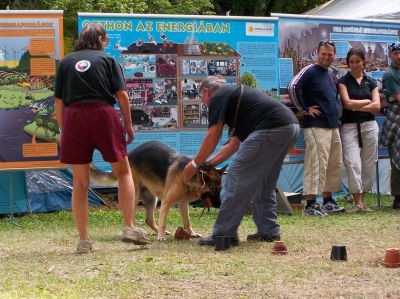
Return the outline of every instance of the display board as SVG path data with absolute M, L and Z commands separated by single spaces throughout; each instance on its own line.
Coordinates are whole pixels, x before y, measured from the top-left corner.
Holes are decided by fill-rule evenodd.
M 277 39 L 278 33 L 277 18 L 246 18 L 218 16 L 137 15 L 129 14 L 100 14 L 78 13 L 79 31 L 87 24 L 97 23 L 104 27 L 111 41 L 104 51 L 115 57 L 122 67 L 131 104 L 133 120 L 138 131 L 173 131 L 187 129 L 208 128 L 208 114 L 207 106 L 202 104 L 198 90 L 201 81 L 208 75 L 222 75 L 228 83 L 235 84 L 242 82 L 259 88 L 274 97 L 278 88 L 278 54 Z
M 112 55 L 120 64 L 123 70 L 130 100 L 132 117 L 136 131 L 134 142 L 127 147 L 129 151 L 147 141 L 158 140 L 167 144 L 179 152 L 191 156 L 196 154 L 205 135 L 208 124 L 208 107 L 202 103 L 199 92 L 199 85 L 206 76 L 213 75 L 223 76 L 229 84 L 243 83 L 260 89 L 277 99 L 278 81 L 278 30 L 276 18 L 259 18 L 247 17 L 154 15 L 78 13 L 79 32 L 88 24 L 98 23 L 106 30 L 110 41 L 104 52 Z M 110 166 L 104 162 L 99 152 L 95 152 L 94 159 L 96 166 L 109 171 Z M 224 131 L 224 135 L 217 147 L 217 151 L 226 141 L 228 132 Z
M 63 11 L 0 11 L 0 170 L 46 168 L 60 167 L 58 146 L 59 138 L 58 125 L 55 119 L 54 100 L 54 80 L 58 63 L 63 56 Z
M 320 40 L 333 40 L 336 46 L 336 59 L 330 68 L 337 78 L 343 76 L 348 70 L 346 59 L 347 53 L 350 48 L 358 48 L 364 50 L 366 58 L 365 73 L 377 81 L 379 89 L 382 91 L 382 80 L 383 74 L 390 63 L 390 59 L 388 53 L 388 45 L 399 40 L 399 35 L 400 23 L 380 20 L 348 20 L 300 15 L 288 15 L 274 14 L 275 17 L 279 17 L 279 50 L 280 56 L 279 60 L 280 76 L 280 96 L 282 102 L 289 102 L 287 91 L 287 86 L 293 76 L 299 72 L 304 67 L 317 61 L 317 46 Z M 297 150 L 299 159 L 303 158 L 302 154 L 304 149 L 304 141 L 299 138 L 295 150 Z M 379 114 L 376 118 L 380 128 L 382 127 L 384 116 Z M 379 150 L 379 157 L 387 157 L 387 149 L 382 149 Z

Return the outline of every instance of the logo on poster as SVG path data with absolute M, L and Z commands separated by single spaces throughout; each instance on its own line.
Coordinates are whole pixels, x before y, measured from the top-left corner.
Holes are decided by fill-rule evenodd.
M 246 35 L 249 36 L 274 36 L 274 24 L 258 23 L 246 23 Z
M 75 68 L 78 72 L 83 72 L 87 71 L 90 67 L 91 65 L 89 61 L 85 60 L 81 60 L 76 63 Z

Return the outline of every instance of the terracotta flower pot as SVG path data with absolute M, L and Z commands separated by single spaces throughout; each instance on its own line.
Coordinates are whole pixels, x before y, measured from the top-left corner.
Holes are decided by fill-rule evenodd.
M 191 237 L 190 233 L 187 232 L 184 228 L 180 227 L 178 227 L 175 233 L 174 238 L 177 240 L 189 240 Z
M 272 250 L 272 254 L 279 255 L 286 255 L 288 252 L 287 248 L 284 242 L 285 241 L 274 241 L 274 244 Z
M 388 268 L 396 268 L 400 267 L 400 250 L 397 248 L 388 248 L 385 253 L 384 260 L 384 266 Z

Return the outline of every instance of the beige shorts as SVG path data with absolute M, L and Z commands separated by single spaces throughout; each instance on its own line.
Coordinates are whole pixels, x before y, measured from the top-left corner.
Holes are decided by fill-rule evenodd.
M 304 138 L 306 146 L 304 162 L 303 195 L 320 195 L 324 192 L 335 192 L 339 191 L 341 182 L 342 160 L 342 149 L 339 129 L 325 128 L 304 128 Z

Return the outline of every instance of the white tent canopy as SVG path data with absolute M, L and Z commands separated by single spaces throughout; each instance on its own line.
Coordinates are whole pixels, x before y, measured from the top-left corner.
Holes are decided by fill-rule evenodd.
M 320 6 L 308 11 L 303 14 L 309 15 L 330 16 L 334 16 L 342 18 L 349 18 L 353 19 L 358 18 L 383 19 L 400 20 L 400 0 L 332 0 Z

